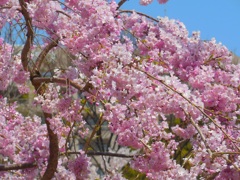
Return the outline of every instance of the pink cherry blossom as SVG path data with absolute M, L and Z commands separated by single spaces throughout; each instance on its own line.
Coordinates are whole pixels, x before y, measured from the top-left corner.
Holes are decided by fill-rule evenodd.
M 52 0 L 33 0 L 29 1 L 17 0 L 6 0 L 0 2 L 0 30 L 10 26 L 18 31 L 17 36 L 23 43 L 16 47 L 15 42 L 0 37 L 0 140 L 1 168 L 10 168 L 17 165 L 17 170 L 5 171 L 0 174 L 1 179 L 38 179 L 46 176 L 50 179 L 125 179 L 124 168 L 132 168 L 150 179 L 190 179 L 214 177 L 218 179 L 230 178 L 238 180 L 240 163 L 239 149 L 240 83 L 240 65 L 232 64 L 232 55 L 228 49 L 214 39 L 207 41 L 201 40 L 200 32 L 189 33 L 182 22 L 167 17 L 154 19 L 138 12 L 121 10 L 116 1 L 94 0 L 95 1 L 77 0 L 56 1 Z M 146 5 L 151 4 L 153 0 L 141 0 L 139 4 Z M 161 5 L 168 0 L 158 0 Z M 22 169 L 24 165 L 31 166 Z
M 161 4 L 163 4 L 169 1 L 167 0 L 159 0 L 157 1 Z
M 69 170 L 75 174 L 77 180 L 83 180 L 87 178 L 88 178 L 89 172 L 90 174 L 89 168 L 90 164 L 89 162 L 89 158 L 85 155 L 83 151 L 80 151 L 80 156 L 78 157 L 74 160 L 69 162 L 68 165 Z
M 142 5 L 146 5 L 150 4 L 153 0 L 141 0 L 140 3 Z

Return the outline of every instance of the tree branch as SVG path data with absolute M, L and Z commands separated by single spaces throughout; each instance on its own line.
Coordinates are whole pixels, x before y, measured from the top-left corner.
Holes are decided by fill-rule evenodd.
M 10 165 L 0 164 L 0 171 L 3 171 L 16 170 L 31 168 L 33 168 L 37 167 L 36 163 L 26 163 L 24 164 L 14 164 Z
M 11 6 L 2 6 L 1 8 L 0 6 L 0 10 L 5 9 L 11 9 L 13 7 Z
M 26 163 L 24 164 L 14 164 L 10 165 L 0 164 L 0 171 L 19 170 L 22 169 L 34 168 L 38 166 L 37 165 L 36 163 Z M 85 153 L 89 156 L 108 156 L 112 157 L 127 158 L 132 158 L 135 156 L 131 155 L 128 155 L 115 153 L 105 152 L 95 152 L 92 151 Z M 78 152 L 67 152 L 59 154 L 62 155 L 69 154 L 67 155 L 74 154 L 81 154 Z M 58 154 L 57 152 L 56 154 Z
M 134 12 L 139 15 L 147 17 L 147 18 L 152 20 L 156 22 L 158 22 L 160 21 L 156 19 L 143 13 L 135 11 L 129 10 L 122 10 L 118 12 L 120 13 L 118 14 L 123 13 L 134 13 Z
M 121 0 L 118 4 L 118 8 L 116 9 L 118 9 L 128 0 Z
M 44 113 L 44 114 L 46 121 L 47 128 L 49 139 L 49 148 L 50 154 L 47 168 L 44 174 L 42 179 L 45 180 L 51 179 L 54 175 L 55 172 L 57 168 L 58 160 L 58 154 L 59 150 L 58 143 L 58 139 L 57 134 L 54 134 L 54 133 L 50 127 L 50 123 L 47 119 L 51 118 L 51 114 Z M 32 83 L 34 86 L 38 94 L 43 95 L 45 90 L 44 87 L 43 85 L 42 87 L 42 83 L 57 83 L 66 84 L 66 79 L 60 78 L 50 78 L 40 77 L 40 75 L 38 75 L 31 78 Z M 79 86 L 78 84 L 71 81 L 69 81 L 69 84 L 77 89 L 82 92 L 88 90 L 91 86 L 91 84 L 89 83 L 85 83 L 87 84 L 83 87 Z
M 116 157 L 127 158 L 131 158 L 135 157 L 132 155 L 128 155 L 115 153 L 105 152 L 96 152 L 90 151 L 85 153 L 89 156 L 107 156 Z M 79 152 L 67 152 L 67 154 L 79 154 Z M 61 153 L 61 155 L 65 155 L 65 153 Z
M 49 121 L 46 119 L 51 118 L 51 114 L 44 113 L 46 120 L 47 129 L 48 133 L 49 141 L 49 148 L 50 154 L 48 162 L 47 168 L 43 176 L 43 180 L 48 180 L 52 178 L 57 168 L 58 160 L 58 153 L 59 149 L 58 144 L 58 139 L 57 134 L 56 134 L 51 130 Z M 30 49 L 33 41 L 34 33 L 32 27 L 32 23 L 31 19 L 27 10 L 27 5 L 24 0 L 19 0 L 19 1 L 21 8 L 20 12 L 22 13 L 26 22 L 27 30 L 27 39 L 23 48 L 21 55 L 22 64 L 25 71 L 28 71 L 28 54 L 30 53 Z M 38 94 L 43 95 L 45 90 L 43 86 L 41 86 L 41 83 L 36 83 L 33 81 L 34 77 L 39 77 L 41 76 L 39 72 L 35 69 L 34 68 L 31 72 L 31 76 L 30 78 L 34 87 Z M 37 62 L 37 67 L 40 67 L 43 60 L 46 55 L 50 50 L 52 47 L 56 46 L 56 42 L 52 43 L 51 42 L 39 56 Z
M 199 134 L 201 138 L 202 139 L 205 146 L 206 147 L 209 154 L 212 159 L 213 155 L 213 154 L 210 147 L 209 146 L 206 139 L 204 135 L 200 129 L 197 123 L 195 123 L 193 119 L 192 118 L 192 117 L 185 112 L 187 116 L 188 115 L 189 117 L 189 119 L 193 126 L 195 127 Z
M 92 139 L 100 127 L 103 122 L 102 119 L 103 121 L 103 114 L 101 114 L 92 132 L 90 136 L 86 142 L 83 149 L 84 149 L 85 152 L 89 151 L 88 150 L 89 145 Z
M 35 83 L 39 84 L 44 83 L 53 83 L 66 84 L 66 81 L 68 81 L 64 78 L 56 78 L 52 77 L 54 78 L 49 77 L 51 78 L 47 77 L 34 77 L 32 81 Z M 89 91 L 90 88 L 91 90 L 92 86 L 88 81 L 85 85 L 86 86 L 81 86 L 78 84 L 70 80 L 69 81 L 69 85 L 70 85 L 75 88 L 79 90 L 80 92 Z
M 62 11 L 57 10 L 56 12 L 59 13 L 63 14 L 69 18 L 71 19 L 71 16 L 66 13 Z
M 45 172 L 42 179 L 44 180 L 48 180 L 52 178 L 57 168 L 58 160 L 58 153 L 59 149 L 58 144 L 58 138 L 57 136 L 50 127 L 50 123 L 47 118 L 51 118 L 51 114 L 44 113 L 45 118 L 46 120 L 46 124 L 48 133 L 49 141 L 49 148 L 50 154 L 46 171 Z M 20 12 L 22 13 L 26 22 L 27 30 L 27 39 L 23 48 L 21 55 L 22 64 L 25 71 L 28 71 L 28 54 L 29 54 L 32 43 L 33 42 L 34 34 L 32 27 L 32 23 L 31 18 L 27 10 L 27 5 L 24 0 L 19 0 L 19 1 L 21 8 Z M 41 83 L 37 83 L 33 81 L 34 77 L 39 77 L 41 76 L 39 72 L 38 71 L 44 59 L 47 54 L 52 48 L 56 46 L 57 43 L 54 41 L 47 46 L 45 48 L 41 53 L 37 59 L 36 68 L 31 70 L 31 76 L 30 78 L 34 87 L 38 94 L 43 95 L 45 91 L 45 87 L 41 86 Z
M 216 156 L 222 155 L 225 154 L 233 155 L 238 154 L 240 155 L 240 152 L 214 152 L 213 155 Z
M 149 77 L 150 78 L 159 82 L 167 88 L 169 89 L 180 96 L 184 99 L 190 104 L 197 109 L 207 118 L 212 122 L 213 122 L 214 125 L 219 128 L 222 132 L 232 143 L 236 148 L 239 152 L 240 150 L 240 148 L 234 143 L 238 142 L 238 141 L 230 137 L 231 136 L 226 133 L 228 132 L 225 132 L 221 126 L 222 125 L 220 125 L 210 116 L 200 107 L 186 97 L 180 92 L 179 92 L 175 89 L 169 85 L 167 84 L 162 80 L 155 77 L 143 70 L 137 67 L 131 66 L 132 67 L 137 70 L 143 73 Z M 157 84 L 156 86 L 158 86 Z
M 58 163 L 58 157 L 59 149 L 58 142 L 58 138 L 57 134 L 54 133 L 50 126 L 50 124 L 49 120 L 52 116 L 51 114 L 45 113 L 44 114 L 45 120 L 47 128 L 49 141 L 49 151 L 50 155 L 49 156 L 47 168 L 44 174 L 42 179 L 44 180 L 48 180 L 53 178 L 54 174 L 56 171 Z M 34 87 L 38 94 L 42 95 L 45 93 L 45 89 L 46 87 L 41 84 L 43 83 L 35 82 L 33 79 L 37 77 L 34 77 L 30 79 Z
M 48 180 L 52 179 L 57 168 L 58 162 L 59 147 L 58 144 L 58 138 L 57 134 L 54 133 L 50 126 L 50 121 L 49 123 L 48 118 L 51 118 L 51 114 L 44 113 L 46 120 L 47 129 L 48 133 L 49 141 L 49 150 L 50 152 L 47 168 L 42 178 L 42 180 Z
M 29 54 L 32 43 L 33 42 L 34 34 L 32 27 L 32 21 L 27 10 L 27 5 L 24 0 L 19 0 L 19 1 L 21 8 L 20 12 L 22 13 L 26 22 L 27 30 L 27 35 L 26 33 L 27 39 L 24 45 L 21 55 L 22 64 L 25 71 L 28 71 L 28 54 Z
M 56 40 L 52 40 L 43 50 L 39 55 L 37 59 L 36 60 L 35 67 L 34 69 L 39 71 L 42 64 L 46 56 L 51 49 L 57 46 L 59 39 L 58 37 Z

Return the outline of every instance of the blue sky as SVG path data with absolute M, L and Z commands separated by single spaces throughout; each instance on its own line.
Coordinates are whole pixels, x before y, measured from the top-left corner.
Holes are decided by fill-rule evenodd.
M 183 22 L 188 30 L 190 35 L 192 31 L 201 31 L 201 39 L 208 40 L 213 37 L 224 45 L 230 50 L 240 56 L 240 0 L 169 0 L 169 2 L 161 6 L 157 1 L 158 0 L 153 0 L 153 3 L 147 6 L 139 6 L 139 0 L 128 0 L 122 7 L 121 9 L 126 9 L 139 11 L 147 14 L 153 17 L 162 16 L 167 16 L 172 19 L 177 19 Z

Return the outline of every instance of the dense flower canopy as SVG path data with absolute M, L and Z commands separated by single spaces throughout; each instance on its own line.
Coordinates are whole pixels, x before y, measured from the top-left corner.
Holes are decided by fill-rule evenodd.
M 110 132 L 117 136 L 117 143 L 122 147 L 129 148 L 123 152 L 131 153 L 134 149 L 134 155 L 127 163 L 134 169 L 144 174 L 150 179 L 182 179 L 211 178 L 222 179 L 226 177 L 238 179 L 240 175 L 240 124 L 239 120 L 240 112 L 240 65 L 233 65 L 230 51 L 223 45 L 216 43 L 215 39 L 208 41 L 200 40 L 200 32 L 189 33 L 182 22 L 166 18 L 155 19 L 138 12 L 121 9 L 115 1 L 96 0 L 92 1 L 80 0 L 67 0 L 63 1 L 49 0 L 6 0 L 0 2 L 0 28 L 4 29 L 9 24 L 18 25 L 24 34 L 24 41 L 21 55 L 13 53 L 13 43 L 0 38 L 0 91 L 7 91 L 9 86 L 13 84 L 17 86 L 20 93 L 24 94 L 28 93 L 28 81 L 30 80 L 36 91 L 33 105 L 41 108 L 44 115 L 44 121 L 38 116 L 25 116 L 18 112 L 18 103 L 8 101 L 8 97 L 0 96 L 0 154 L 5 160 L 4 165 L 19 164 L 32 164 L 31 169 L 18 170 L 16 174 L 9 171 L 1 172 L 0 176 L 7 179 L 15 177 L 21 179 L 39 177 L 49 177 L 57 179 L 84 179 L 90 176 L 96 169 L 87 155 L 90 142 L 92 138 L 89 134 L 94 135 L 101 124 L 107 123 Z M 63 71 L 57 64 L 50 72 L 50 76 L 45 72 L 41 72 L 41 67 L 47 54 L 56 49 L 63 49 L 74 55 L 70 64 Z M 76 157 L 69 156 L 68 149 L 73 131 L 86 141 L 83 148 L 75 151 Z M 86 108 L 89 104 L 97 109 L 98 121 L 91 133 L 86 123 Z M 106 170 L 105 179 L 124 179 L 119 169 L 112 168 L 111 174 Z M 53 161 L 52 148 L 57 145 L 55 169 L 51 169 L 50 165 Z M 35 59 L 33 51 L 39 47 L 42 50 Z M 148 5 L 152 0 L 141 0 L 139 4 Z M 40 46 L 38 41 L 41 36 L 37 34 L 37 30 L 43 30 Z M 168 0 L 159 0 L 160 5 Z M 186 147 L 190 148 L 181 156 Z M 45 175 L 52 171 L 52 176 Z

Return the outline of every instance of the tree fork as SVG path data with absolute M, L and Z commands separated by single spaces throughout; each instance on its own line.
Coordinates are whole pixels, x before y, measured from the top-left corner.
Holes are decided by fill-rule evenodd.
M 39 69 L 44 59 L 47 54 L 53 47 L 57 46 L 58 39 L 52 42 L 47 46 L 45 48 L 39 56 L 36 63 L 37 63 L 37 67 L 34 68 L 29 70 L 28 67 L 28 61 L 29 63 L 28 56 L 33 40 L 34 36 L 32 26 L 32 22 L 29 14 L 27 10 L 27 4 L 23 1 L 25 0 L 19 0 L 19 1 L 21 8 L 21 12 L 23 15 L 26 22 L 27 30 L 27 35 L 26 33 L 27 38 L 21 54 L 21 58 L 23 67 L 24 70 L 30 72 L 30 79 L 38 95 L 43 95 L 45 91 L 45 86 L 42 86 L 42 83 L 40 83 L 34 82 L 34 78 L 37 77 L 41 77 L 41 74 L 39 73 Z M 59 150 L 58 143 L 58 138 L 57 136 L 50 127 L 50 123 L 47 119 L 51 118 L 51 114 L 45 113 L 44 114 L 48 133 L 49 141 L 49 151 L 50 155 L 49 156 L 47 168 L 44 174 L 42 179 L 45 180 L 51 179 L 53 177 L 58 165 L 58 154 Z

